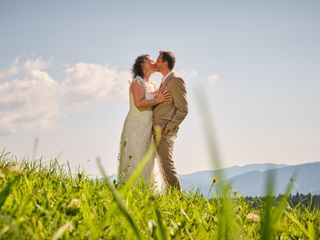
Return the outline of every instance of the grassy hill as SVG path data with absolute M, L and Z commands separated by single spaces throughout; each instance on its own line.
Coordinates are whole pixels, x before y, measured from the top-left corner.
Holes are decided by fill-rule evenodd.
M 270 197 L 262 198 L 259 204 L 253 205 L 243 197 L 231 192 L 224 185 L 224 190 L 220 197 L 214 190 L 209 200 L 198 193 L 178 192 L 173 190 L 167 193 L 158 193 L 142 183 L 129 184 L 120 188 L 106 180 L 93 180 L 81 172 L 73 176 L 55 161 L 45 166 L 40 161 L 16 163 L 10 160 L 3 153 L 0 157 L 0 239 L 140 239 L 272 239 L 276 238 L 287 239 L 318 239 L 320 230 L 320 211 L 316 208 L 306 208 L 299 204 L 294 207 L 288 206 L 285 196 L 278 204 Z

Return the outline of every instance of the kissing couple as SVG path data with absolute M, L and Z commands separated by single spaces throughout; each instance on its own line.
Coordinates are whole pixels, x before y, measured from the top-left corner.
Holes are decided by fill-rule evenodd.
M 148 161 L 139 178 L 152 186 L 158 184 L 154 173 L 158 171 L 155 164 L 157 159 L 158 170 L 161 174 L 161 178 L 168 188 L 174 188 L 181 189 L 173 158 L 173 149 L 175 140 L 181 123 L 185 118 L 188 112 L 187 94 L 184 80 L 176 74 L 173 70 L 175 63 L 175 56 L 169 51 L 160 51 L 156 62 L 147 54 L 142 55 L 137 57 L 133 65 L 132 70 L 133 79 L 130 83 L 129 92 L 129 100 L 130 108 L 125 120 L 121 136 L 120 146 L 118 180 L 119 184 L 125 183 L 135 171 L 148 151 L 150 147 L 154 142 L 154 136 L 156 136 L 156 129 L 161 129 L 161 137 L 156 149 L 156 154 Z M 150 76 L 156 72 L 160 72 L 163 77 L 159 89 Z

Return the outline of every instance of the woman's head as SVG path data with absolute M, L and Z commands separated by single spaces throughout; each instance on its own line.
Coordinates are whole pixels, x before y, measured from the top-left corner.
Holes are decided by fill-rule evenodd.
M 137 76 L 139 76 L 143 78 L 146 76 L 144 75 L 149 75 L 152 73 L 156 71 L 156 66 L 152 58 L 147 54 L 144 54 L 137 57 L 134 64 L 132 68 L 132 73 L 134 78 Z

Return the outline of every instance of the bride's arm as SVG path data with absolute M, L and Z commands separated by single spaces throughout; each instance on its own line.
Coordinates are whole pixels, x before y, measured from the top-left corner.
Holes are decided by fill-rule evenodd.
M 156 105 L 160 103 L 169 99 L 169 95 L 167 93 L 163 93 L 159 94 L 154 98 L 149 100 L 145 99 L 145 91 L 144 87 L 140 85 L 137 81 L 135 81 L 131 84 L 130 89 L 131 93 L 132 91 L 134 103 L 137 108 L 142 108 L 151 107 Z

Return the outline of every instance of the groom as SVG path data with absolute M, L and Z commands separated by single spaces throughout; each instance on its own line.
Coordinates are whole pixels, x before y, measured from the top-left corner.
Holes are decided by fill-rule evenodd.
M 171 187 L 181 188 L 172 156 L 173 154 L 174 140 L 176 139 L 180 123 L 184 120 L 188 112 L 188 105 L 186 97 L 186 89 L 184 80 L 176 74 L 173 70 L 175 62 L 175 57 L 170 51 L 161 51 L 157 59 L 156 64 L 157 69 L 163 76 L 159 91 L 166 91 L 169 93 L 170 97 L 169 101 L 162 102 L 154 107 L 153 126 L 160 126 L 162 130 L 162 134 L 160 142 L 157 149 L 160 165 L 165 182 Z

